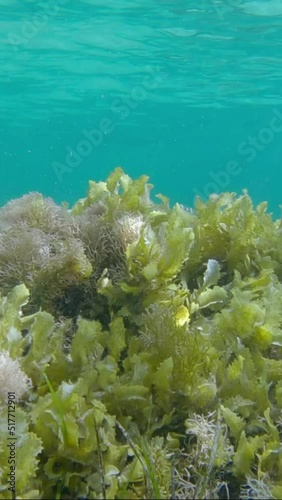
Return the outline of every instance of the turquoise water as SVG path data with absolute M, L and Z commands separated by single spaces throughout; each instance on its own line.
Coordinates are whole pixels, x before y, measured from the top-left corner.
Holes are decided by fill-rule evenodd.
M 282 0 L 256 1 L 232 0 L 137 0 L 133 2 L 118 0 L 82 0 L 53 0 L 42 2 L 30 0 L 0 0 L 0 71 L 1 115 L 0 119 L 1 175 L 0 204 L 33 190 L 40 191 L 58 201 L 72 202 L 85 195 L 88 179 L 101 180 L 119 164 L 133 178 L 144 173 L 150 176 L 156 192 L 160 192 L 186 205 L 192 205 L 196 194 L 206 198 L 210 192 L 235 191 L 240 194 L 245 187 L 256 203 L 266 199 L 274 216 L 280 216 L 282 164 Z

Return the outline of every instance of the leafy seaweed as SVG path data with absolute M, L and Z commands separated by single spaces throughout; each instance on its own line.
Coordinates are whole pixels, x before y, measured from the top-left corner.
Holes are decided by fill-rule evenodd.
M 134 181 L 118 167 L 105 182 L 90 181 L 87 195 L 68 210 L 36 193 L 11 201 L 0 210 L 0 498 L 11 498 L 7 476 L 9 469 L 7 441 L 7 393 L 17 392 L 16 417 L 16 498 L 124 498 L 251 498 L 280 498 L 282 489 L 281 473 L 282 391 L 282 223 L 272 219 L 264 202 L 255 208 L 248 194 L 225 193 L 211 196 L 206 203 L 198 199 L 194 211 L 177 204 L 170 208 L 168 199 L 162 194 L 153 199 L 146 175 Z

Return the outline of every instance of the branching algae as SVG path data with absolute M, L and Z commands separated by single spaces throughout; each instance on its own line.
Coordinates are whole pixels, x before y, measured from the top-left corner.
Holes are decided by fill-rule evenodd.
M 36 192 L 12 201 L 0 210 L 0 498 L 9 499 L 14 495 L 18 499 L 147 499 L 282 498 L 282 220 L 273 221 L 264 203 L 255 208 L 246 192 L 239 197 L 232 193 L 213 196 L 205 203 L 198 199 L 193 212 L 177 204 L 170 209 L 167 198 L 160 195 L 152 202 L 147 176 L 133 181 L 118 167 L 105 182 L 90 182 L 88 196 L 78 201 L 72 209 L 61 207 Z M 11 394 L 15 402 L 14 413 L 8 404 Z

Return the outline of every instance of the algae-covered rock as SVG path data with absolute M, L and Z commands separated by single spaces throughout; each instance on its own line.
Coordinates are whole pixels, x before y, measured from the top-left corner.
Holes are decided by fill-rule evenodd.
M 270 217 L 265 202 L 255 208 L 248 194 L 237 196 L 233 193 L 211 196 L 207 203 L 197 200 L 194 211 L 177 204 L 170 208 L 167 198 L 159 194 L 154 200 L 150 195 L 151 187 L 146 176 L 133 180 L 118 167 L 105 182 L 90 182 L 88 194 L 70 209 L 59 206 L 36 192 L 12 201 L 0 210 L 0 465 L 0 498 L 10 499 L 13 486 L 17 498 L 97 499 L 109 498 L 192 498 L 280 498 L 282 491 L 282 453 L 281 440 L 282 418 L 282 225 Z M 14 415 L 10 406 L 10 431 L 8 425 L 8 396 L 16 392 Z M 7 446 L 8 437 L 15 440 L 15 457 Z

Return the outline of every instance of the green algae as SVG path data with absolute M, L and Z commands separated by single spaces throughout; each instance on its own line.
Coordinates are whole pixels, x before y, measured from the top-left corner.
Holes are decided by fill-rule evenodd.
M 198 199 L 193 212 L 178 204 L 170 208 L 166 198 L 160 194 L 154 202 L 146 175 L 134 181 L 118 167 L 104 183 L 90 182 L 88 195 L 69 211 L 36 193 L 14 200 L 0 210 L 0 350 L 18 361 L 20 368 L 31 381 L 16 409 L 17 449 L 16 498 L 265 498 L 280 498 L 282 490 L 282 329 L 282 228 L 280 220 L 273 221 L 264 202 L 255 208 L 247 193 L 237 197 L 233 192 L 210 197 L 207 204 Z M 0 413 L 0 498 L 11 498 L 7 476 L 9 469 L 7 446 L 7 396 L 2 389 Z M 29 473 L 23 459 L 24 453 L 28 457 Z M 5 370 L 0 365 L 0 380 Z

